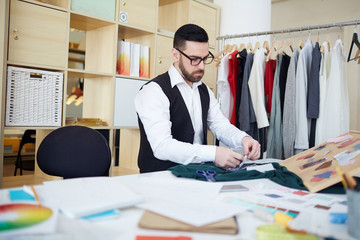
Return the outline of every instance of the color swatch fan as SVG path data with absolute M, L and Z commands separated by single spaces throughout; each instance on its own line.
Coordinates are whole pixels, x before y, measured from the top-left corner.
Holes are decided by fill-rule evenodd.
M 12 204 L 0 205 L 0 236 L 16 234 L 45 233 L 49 233 L 54 232 L 55 228 L 57 212 L 47 207 L 39 205 L 20 203 L 10 203 Z

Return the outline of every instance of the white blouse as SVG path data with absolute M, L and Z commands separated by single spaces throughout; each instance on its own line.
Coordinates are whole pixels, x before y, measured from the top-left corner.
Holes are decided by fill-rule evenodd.
M 348 90 L 345 67 L 346 69 L 345 61 L 346 57 L 344 51 L 344 46 L 342 40 L 338 39 L 335 44 L 332 50 L 331 55 L 331 67 L 329 75 L 327 82 L 326 90 L 326 94 L 324 104 L 323 119 L 322 124 L 323 126 L 321 130 L 324 140 L 329 138 L 336 137 L 340 135 L 349 131 L 349 103 Z
M 217 87 L 218 98 L 222 112 L 227 119 L 230 119 L 233 107 L 234 101 L 228 80 L 229 70 L 229 61 L 228 57 L 231 53 L 227 53 L 222 59 L 218 70 L 218 77 L 217 81 L 218 89 Z
M 260 48 L 255 51 L 253 63 L 248 82 L 249 88 L 250 93 L 253 106 L 256 117 L 258 128 L 263 128 L 269 126 L 269 123 L 265 106 L 264 89 L 264 82 L 265 68 L 266 62 L 265 64 L 266 54 L 265 56 L 266 49 Z

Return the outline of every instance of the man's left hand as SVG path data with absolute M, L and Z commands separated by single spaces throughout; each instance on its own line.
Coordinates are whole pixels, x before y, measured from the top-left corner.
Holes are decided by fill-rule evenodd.
M 261 152 L 261 145 L 255 140 L 251 137 L 249 136 L 243 137 L 242 144 L 244 148 L 244 155 L 247 155 L 247 158 L 250 160 L 255 160 L 259 159 Z

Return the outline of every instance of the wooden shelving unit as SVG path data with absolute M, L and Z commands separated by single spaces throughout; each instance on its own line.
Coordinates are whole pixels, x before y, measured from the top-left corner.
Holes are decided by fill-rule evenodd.
M 72 10 L 72 0 L 6 0 L 8 4 L 9 31 L 6 37 L 8 54 L 4 53 L 6 57 L 5 68 L 3 73 L 5 77 L 6 66 L 16 66 L 60 72 L 64 73 L 62 126 L 65 126 L 66 118 L 66 101 L 68 78 L 84 78 L 83 107 L 83 118 L 99 118 L 107 123 L 107 127 L 93 127 L 97 129 L 104 129 L 109 131 L 109 143 L 114 152 L 114 133 L 116 129 L 120 129 L 120 156 L 119 163 L 121 167 L 136 169 L 137 155 L 139 143 L 139 131 L 135 128 L 129 128 L 113 127 L 114 116 L 115 78 L 122 77 L 138 80 L 149 80 L 157 75 L 166 71 L 172 62 L 170 51 L 172 44 L 172 34 L 180 26 L 187 23 L 195 23 L 204 27 L 209 34 L 211 51 L 215 52 L 219 25 L 220 10 L 216 5 L 204 0 L 116 0 L 113 8 L 115 18 L 111 20 L 95 16 L 90 13 Z M 149 46 L 150 79 L 129 77 L 116 74 L 117 46 L 118 39 Z M 72 28 L 86 31 L 86 49 L 80 53 L 85 54 L 85 59 L 80 61 L 85 65 L 84 69 L 68 68 L 69 52 L 80 52 L 69 48 L 69 36 Z M 205 80 L 212 90 L 216 92 L 216 70 L 214 66 L 207 66 Z M 37 127 L 37 146 L 46 135 L 55 128 L 49 127 Z M 7 128 L 2 121 L 2 127 Z M 2 87 L 7 86 L 3 81 Z M 41 170 L 36 169 L 36 174 Z M 2 96 L 5 102 L 6 96 Z

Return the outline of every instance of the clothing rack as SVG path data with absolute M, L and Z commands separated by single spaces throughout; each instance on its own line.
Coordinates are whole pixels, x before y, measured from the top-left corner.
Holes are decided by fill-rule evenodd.
M 225 40 L 229 39 L 238 38 L 248 37 L 264 35 L 279 34 L 304 31 L 317 30 L 327 28 L 339 27 L 355 25 L 360 24 L 360 20 L 355 20 L 353 21 L 341 22 L 329 24 L 319 25 L 309 26 L 294 28 L 284 29 L 280 30 L 270 31 L 257 32 L 241 34 L 231 35 L 220 36 L 215 39 L 219 40 Z

